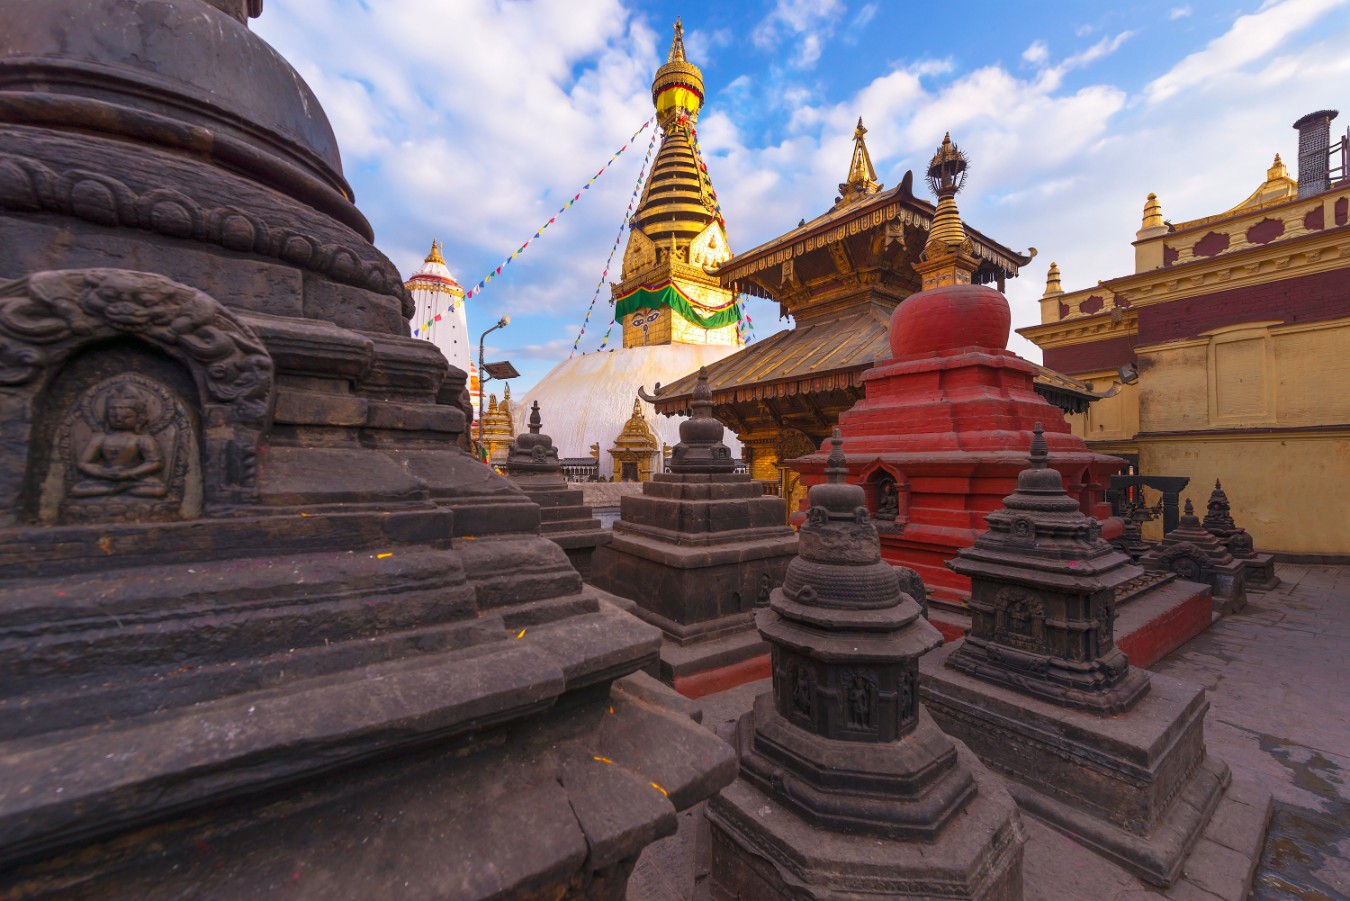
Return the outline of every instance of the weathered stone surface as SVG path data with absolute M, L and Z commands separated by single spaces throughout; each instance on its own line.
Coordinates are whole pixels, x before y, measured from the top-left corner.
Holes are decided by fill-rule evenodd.
M 409 296 L 353 203 L 323 109 L 290 66 L 246 28 L 262 0 L 59 0 L 0 3 L 0 474 L 0 894 L 8 898 L 246 896 L 461 898 L 523 896 L 619 899 L 641 847 L 674 828 L 675 813 L 706 798 L 734 776 L 733 751 L 689 719 L 689 706 L 635 673 L 656 664 L 661 634 L 585 586 L 560 546 L 539 536 L 541 506 L 462 450 L 464 373 L 450 368 L 435 346 L 408 336 Z
M 1017 490 L 987 519 L 991 529 L 949 565 L 971 578 L 973 623 L 969 636 L 923 660 L 923 697 L 934 718 L 994 769 L 1011 777 L 1010 790 L 1021 806 L 1082 843 L 1156 885 L 1171 886 L 1205 828 L 1229 780 L 1228 766 L 1207 756 L 1203 736 L 1205 690 L 1132 668 L 1113 639 L 1116 594 L 1142 574 L 1126 555 L 1101 538 L 1100 527 L 1065 493 L 1059 473 L 1047 466 L 1047 449 L 1038 423 L 1031 447 L 1030 466 L 1019 475 Z
M 596 548 L 609 543 L 612 537 L 584 504 L 582 490 L 571 488 L 564 479 L 560 460 L 549 436 L 541 433 L 542 423 L 538 401 L 532 405 L 527 433 L 520 434 L 508 449 L 506 464 L 510 478 L 533 501 L 539 505 L 541 534 L 562 548 L 583 578 L 590 578 L 592 571 L 592 558 Z
M 919 704 L 918 658 L 941 641 L 938 631 L 921 617 L 918 604 L 901 590 L 896 572 L 881 560 L 879 542 L 860 487 L 843 483 L 847 468 L 836 429 L 827 483 L 810 488 L 808 518 L 802 529 L 802 556 L 791 563 L 783 588 L 773 591 L 769 606 L 756 612 L 757 627 L 773 648 L 773 691 L 756 699 L 753 710 L 738 722 L 736 740 L 741 759 L 740 780 L 709 802 L 708 815 L 713 825 L 713 897 L 925 897 L 1020 898 L 1023 833 L 1013 803 L 965 748 L 946 736 Z
M 762 486 L 748 475 L 732 473 L 734 464 L 721 441 L 724 427 L 707 412 L 711 407 L 705 377 L 692 405 L 694 416 L 680 425 L 682 440 L 673 453 L 670 470 L 643 483 L 643 494 L 621 498 L 621 518 L 613 524 L 611 543 L 596 550 L 591 581 L 603 589 L 637 601 L 636 614 L 662 629 L 670 644 L 663 652 L 661 674 L 667 680 L 737 663 L 768 651 L 762 643 L 742 640 L 753 629 L 751 610 L 768 602 L 769 592 L 780 583 L 797 546 L 797 536 L 785 525 L 786 511 L 782 499 L 763 495 Z
M 712 824 L 712 898 L 727 901 L 742 899 L 951 898 L 1009 901 L 1022 898 L 1022 847 L 1025 836 L 1013 802 L 1001 784 L 959 742 L 954 744 L 958 765 L 969 770 L 975 778 L 975 796 L 934 845 L 873 835 L 863 838 L 803 821 L 774 794 L 765 792 L 740 779 L 709 802 L 707 815 Z
M 949 665 L 976 676 L 1055 703 L 1103 713 L 1125 712 L 1149 690 L 1147 673 L 1131 669 L 1125 656 L 1113 643 L 1116 591 L 1143 573 L 1101 537 L 1100 522 L 1080 512 L 1078 503 L 1065 493 L 1060 473 L 1047 465 L 1049 456 L 1040 423 L 1035 424 L 1029 467 L 1019 475 L 1016 491 L 1004 499 L 1004 507 L 986 516 L 990 529 L 948 565 L 971 580 L 972 630 L 949 659 Z
M 1189 581 L 1207 582 L 1213 589 L 1215 609 L 1221 613 L 1237 613 L 1246 607 L 1245 569 L 1243 563 L 1235 559 L 1224 544 L 1206 529 L 1195 515 L 1192 503 L 1187 498 L 1182 516 L 1177 527 L 1166 534 L 1161 541 L 1140 558 L 1139 563 L 1147 570 L 1172 572 Z
M 1233 521 L 1229 499 L 1221 485 L 1220 480 L 1216 479 L 1214 489 L 1207 504 L 1207 511 L 1202 523 L 1205 529 L 1221 541 L 1235 558 L 1243 562 L 1246 588 L 1256 590 L 1268 591 L 1278 587 L 1280 580 L 1275 573 L 1273 555 L 1256 552 L 1250 535 Z

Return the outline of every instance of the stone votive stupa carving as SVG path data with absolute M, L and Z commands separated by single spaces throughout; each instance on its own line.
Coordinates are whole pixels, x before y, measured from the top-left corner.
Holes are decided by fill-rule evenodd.
M 1235 559 L 1225 544 L 1202 525 L 1188 497 L 1179 524 L 1139 559 L 1139 564 L 1148 570 L 1172 572 L 1189 581 L 1209 584 L 1212 589 L 1215 609 L 1224 614 L 1240 612 L 1246 605 L 1245 568 L 1242 562 Z
M 943 730 L 965 741 L 986 764 L 1010 778 L 1009 789 L 1026 810 L 1154 884 L 1168 885 L 1178 878 L 1187 855 L 1201 835 L 1230 779 L 1228 766 L 1206 754 L 1202 721 L 1208 706 L 1203 689 L 1132 667 L 1113 639 L 1117 589 L 1142 575 L 1139 566 L 1101 537 L 1100 522 L 1084 514 L 1064 489 L 1060 473 L 1047 465 L 1047 448 L 1038 423 L 1032 442 L 1029 467 L 1019 475 L 1017 490 L 986 518 L 990 529 L 949 565 L 972 580 L 972 627 L 967 638 L 922 660 L 923 701 Z
M 1233 521 L 1230 502 L 1220 482 L 1217 478 L 1214 489 L 1207 504 L 1207 512 L 1201 524 L 1225 545 L 1234 558 L 1241 561 L 1244 567 L 1246 588 L 1256 590 L 1270 590 L 1279 586 L 1280 582 L 1275 570 L 1273 554 L 1256 552 L 1251 535 Z
M 825 483 L 810 488 L 808 516 L 800 531 L 801 552 L 768 606 L 755 616 L 761 633 L 773 646 L 773 686 L 738 723 L 736 738 L 741 757 L 741 777 L 708 804 L 713 837 L 713 898 L 799 898 L 875 897 L 1020 898 L 1023 830 L 1010 797 L 963 745 L 945 735 L 919 703 L 918 657 L 941 643 L 940 633 L 921 616 L 919 604 L 902 590 L 895 570 L 881 559 L 878 536 L 860 486 L 845 483 L 847 468 L 836 428 Z
M 541 432 L 542 422 L 539 405 L 535 400 L 530 411 L 527 432 L 519 435 L 509 448 L 506 460 L 507 471 L 512 481 L 522 489 L 529 498 L 540 506 L 540 533 L 563 549 L 571 562 L 584 579 L 590 576 L 594 549 L 610 541 L 611 535 L 592 514 L 591 508 L 583 504 L 583 490 L 571 487 L 564 477 L 558 452 L 549 436 Z
M 324 108 L 291 65 L 247 27 L 263 0 L 0 0 L 0 677 L 0 897 L 251 898 L 286 891 L 309 898 L 617 897 L 644 846 L 675 829 L 676 815 L 728 782 L 736 770 L 731 750 L 687 717 L 688 705 L 640 671 L 655 664 L 660 634 L 586 587 L 559 547 L 539 536 L 540 506 L 464 451 L 466 374 L 408 331 L 414 303 L 354 202 Z
M 682 689 L 690 679 L 717 679 L 722 686 L 761 677 L 753 662 L 767 655 L 767 649 L 753 629 L 752 612 L 758 600 L 780 584 L 797 547 L 797 537 L 787 525 L 784 500 L 763 494 L 762 485 L 746 474 L 737 474 L 729 449 L 722 441 L 724 426 L 711 415 L 712 401 L 703 370 L 691 403 L 691 417 L 680 424 L 680 441 L 672 451 L 669 469 L 644 483 L 642 495 L 623 497 L 610 544 L 596 551 L 592 580 L 598 587 L 637 602 L 636 615 L 660 627 L 666 635 L 661 662 L 661 677 Z

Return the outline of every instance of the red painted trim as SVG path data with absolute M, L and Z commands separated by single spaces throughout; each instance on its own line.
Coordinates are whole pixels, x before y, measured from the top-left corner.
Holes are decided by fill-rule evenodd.
M 1115 368 L 1123 364 L 1137 362 L 1133 347 L 1136 340 L 1133 336 L 1124 336 L 1068 346 L 1043 349 L 1044 366 L 1068 375 Z
M 1130 665 L 1146 668 L 1152 665 L 1208 628 L 1212 619 L 1212 601 L 1210 591 L 1204 589 L 1129 634 L 1116 636 L 1116 645 L 1127 655 Z
M 1265 284 L 1218 291 L 1198 296 L 1138 307 L 1138 344 L 1152 344 L 1195 337 L 1206 331 L 1244 322 L 1280 320 L 1285 323 L 1306 322 L 1350 316 L 1350 270 L 1343 269 L 1290 278 Z M 1075 371 L 1050 363 L 1051 351 L 1046 350 L 1046 365 L 1067 373 Z M 1112 364 L 1096 364 L 1094 368 L 1105 368 Z
M 770 655 L 766 654 L 721 667 L 675 678 L 673 686 L 678 693 L 690 699 L 695 699 L 742 685 L 770 677 L 772 673 Z

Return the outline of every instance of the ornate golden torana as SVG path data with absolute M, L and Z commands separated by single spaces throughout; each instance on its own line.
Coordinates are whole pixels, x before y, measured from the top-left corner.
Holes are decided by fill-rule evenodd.
M 483 444 L 487 451 L 489 462 L 495 465 L 504 464 L 511 444 L 516 439 L 511 407 L 510 388 L 508 384 L 504 389 L 503 399 L 499 403 L 495 393 L 489 395 L 488 406 L 483 415 Z
M 662 445 L 642 415 L 640 401 L 635 399 L 631 416 L 609 450 L 613 463 L 612 481 L 635 481 L 646 482 L 651 478 L 654 458 L 662 449 Z

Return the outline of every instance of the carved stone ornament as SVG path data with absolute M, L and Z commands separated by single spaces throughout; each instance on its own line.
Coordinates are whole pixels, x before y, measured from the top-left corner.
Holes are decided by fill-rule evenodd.
M 87 388 L 58 432 L 57 447 L 42 489 L 38 518 L 44 522 L 129 521 L 188 519 L 201 514 L 201 479 L 196 434 L 185 407 L 167 386 L 153 379 L 126 372 Z
M 202 292 L 154 274 L 115 268 L 41 272 L 0 286 L 0 405 L 28 405 L 29 416 L 8 416 L 1 439 L 9 448 L 21 448 L 28 458 L 0 470 L 0 497 L 17 498 L 25 470 L 44 456 L 63 456 L 64 451 L 32 449 L 33 426 L 48 410 L 43 398 L 54 378 L 85 352 L 117 342 L 130 349 L 171 358 L 191 376 L 193 397 L 182 397 L 196 409 L 205 437 L 202 441 L 203 495 L 207 504 L 247 502 L 256 494 L 257 444 L 270 416 L 273 388 L 273 362 L 263 342 L 222 305 Z M 171 455 L 167 435 L 183 427 L 156 423 L 180 402 L 167 400 L 151 380 L 105 386 L 120 398 L 109 415 L 110 400 L 102 386 L 92 385 L 73 409 L 74 418 L 50 432 L 78 445 L 101 433 L 122 452 L 94 448 L 94 456 L 120 458 L 132 471 L 144 464 L 125 463 L 138 452 L 127 448 L 126 428 L 113 423 L 142 418 L 142 413 L 122 413 L 132 406 L 155 420 L 140 427 L 139 454 L 149 457 L 152 443 L 160 449 L 162 468 L 154 478 L 169 480 L 175 475 L 168 459 L 187 449 L 175 436 Z M 66 485 L 71 492 L 81 480 L 89 484 L 75 496 L 93 497 L 98 478 L 86 472 Z M 33 519 L 52 516 L 51 499 L 43 499 L 44 511 L 28 510 Z M 121 490 L 103 496 L 150 497 L 144 487 L 136 492 Z M 90 448 L 71 445 L 66 460 L 82 458 Z M 39 481 L 50 477 L 50 467 L 41 466 Z M 181 485 L 162 497 L 178 498 Z

